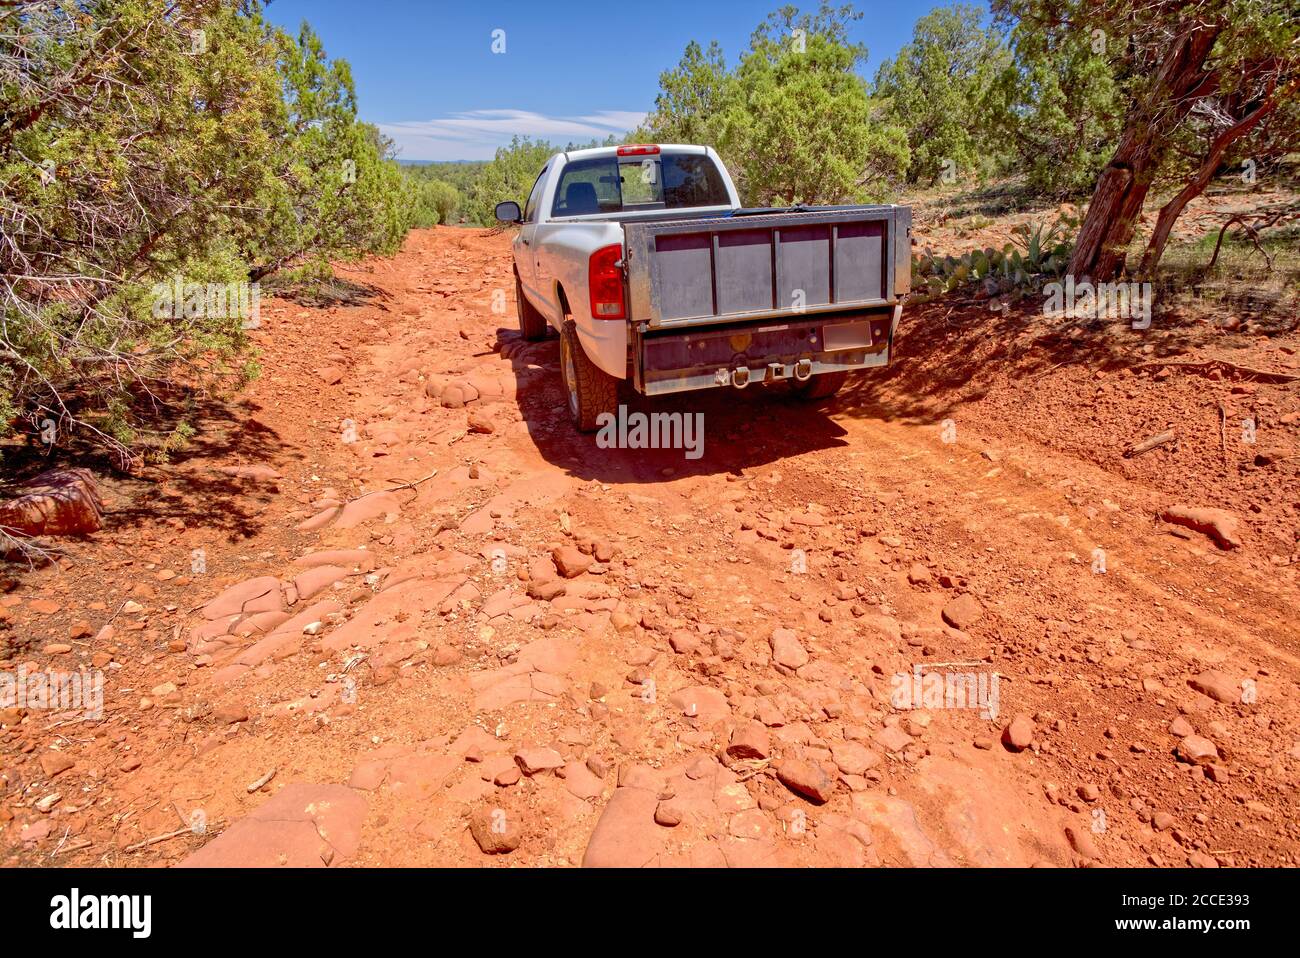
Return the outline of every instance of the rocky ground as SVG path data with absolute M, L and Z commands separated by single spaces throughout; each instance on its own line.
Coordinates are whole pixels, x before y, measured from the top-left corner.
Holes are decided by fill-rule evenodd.
M 0 709 L 0 865 L 1096 865 L 1295 865 L 1300 851 L 1297 576 L 1300 565 L 1300 339 L 1294 331 L 1217 326 L 1139 331 L 1048 325 L 1032 310 L 932 304 L 905 312 L 897 363 L 820 406 L 797 405 L 775 388 L 696 394 L 654 408 L 705 415 L 705 452 L 604 450 L 570 428 L 563 410 L 556 341 L 525 345 L 515 334 L 507 236 L 442 228 L 413 233 L 398 257 L 340 271 L 383 292 L 368 305 L 332 308 L 265 303 L 256 336 L 265 373 L 236 404 L 206 407 L 196 443 L 175 463 L 130 479 L 100 477 L 106 526 L 44 570 L 7 569 L 0 601 L 0 668 L 103 670 L 104 716 L 87 722 L 77 710 Z M 929 700 L 899 704 L 899 675 L 997 675 L 997 716 Z M 1178 439 L 1127 459 L 1126 447 L 1169 428 Z M 1240 420 L 1254 416 L 1258 434 L 1246 443 Z

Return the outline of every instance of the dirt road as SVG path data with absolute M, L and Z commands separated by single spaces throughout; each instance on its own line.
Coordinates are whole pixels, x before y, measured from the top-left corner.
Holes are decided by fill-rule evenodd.
M 273 301 L 256 333 L 264 373 L 236 408 L 212 406 L 188 458 L 142 483 L 111 488 L 110 527 L 60 567 L 20 576 L 4 599 L 12 634 L 8 668 L 104 670 L 104 719 L 38 710 L 4 712 L 0 863 L 387 865 L 1295 865 L 1300 836 L 1294 813 L 1300 766 L 1300 634 L 1296 622 L 1294 471 L 1236 472 L 1260 507 L 1235 550 L 1155 517 L 1186 492 L 1195 506 L 1222 506 L 1219 480 L 1175 457 L 1221 439 L 1209 426 L 1129 467 L 1072 448 L 1119 393 L 1110 431 L 1144 429 L 1143 390 L 1191 399 L 1212 386 L 1094 368 L 981 384 L 977 373 L 944 377 L 978 353 L 921 351 L 945 331 L 935 310 L 907 314 L 915 361 L 816 407 L 768 390 L 713 392 L 631 409 L 703 415 L 704 451 L 603 449 L 565 418 L 555 341 L 526 345 L 515 336 L 507 236 L 443 228 L 413 233 L 400 256 L 344 273 L 383 292 L 367 306 L 320 309 Z M 1293 385 L 1250 387 L 1278 415 L 1298 406 Z M 1295 418 L 1268 435 L 1295 444 Z

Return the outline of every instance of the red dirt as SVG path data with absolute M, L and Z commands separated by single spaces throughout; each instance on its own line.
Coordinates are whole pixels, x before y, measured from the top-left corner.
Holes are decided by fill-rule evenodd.
M 328 309 L 264 303 L 257 340 L 265 373 L 234 407 L 214 407 L 183 462 L 105 484 L 106 526 L 54 568 L 10 575 L 0 667 L 67 670 L 107 659 L 104 719 L 46 710 L 0 710 L 0 864 L 154 865 L 215 864 L 445 865 L 449 864 L 1296 865 L 1300 836 L 1293 814 L 1300 771 L 1300 633 L 1296 621 L 1300 385 L 1237 379 L 1228 367 L 1164 372 L 1143 362 L 1215 360 L 1297 374 L 1295 333 L 1175 340 L 1175 332 L 1047 328 L 1036 314 L 932 305 L 906 310 L 895 366 L 860 378 L 822 406 L 797 405 L 774 389 L 685 395 L 653 408 L 705 415 L 705 454 L 601 449 L 566 423 L 554 341 L 524 346 L 513 331 L 508 236 L 445 228 L 413 232 L 400 255 L 345 272 L 386 292 L 370 306 Z M 290 582 L 307 570 L 293 559 L 328 549 L 367 549 L 374 562 L 339 559 L 341 580 L 287 610 L 336 601 L 314 636 L 296 624 L 275 641 L 203 634 L 202 606 L 229 587 L 261 576 Z M 895 708 L 891 681 L 920 663 L 1000 677 L 997 720 L 955 707 Z M 1156 518 L 1172 504 L 1227 509 L 1239 519 L 1243 548 L 1223 552 L 1202 534 Z M 359 525 L 295 528 L 334 501 L 393 488 Z M 547 601 L 552 549 L 572 545 L 603 560 Z M 470 379 L 483 397 L 450 409 L 426 394 Z M 1126 460 L 1124 447 L 1173 425 L 1178 443 Z M 219 468 L 267 465 L 280 479 L 237 478 Z M 1243 444 L 1240 419 L 1255 416 L 1257 442 Z

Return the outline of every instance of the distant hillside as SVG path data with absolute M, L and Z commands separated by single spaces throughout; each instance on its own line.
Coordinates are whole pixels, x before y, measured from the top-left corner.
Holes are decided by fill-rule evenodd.
M 449 166 L 464 165 L 481 165 L 487 161 L 475 160 L 460 160 L 442 161 L 420 160 L 405 159 L 397 158 L 398 165 L 411 166 L 436 166 L 445 165 Z

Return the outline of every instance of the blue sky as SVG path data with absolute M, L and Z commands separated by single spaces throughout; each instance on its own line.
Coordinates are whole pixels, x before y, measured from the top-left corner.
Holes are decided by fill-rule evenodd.
M 515 133 L 562 142 L 588 140 L 632 129 L 653 105 L 660 73 L 676 64 L 689 40 L 719 40 L 730 65 L 745 46 L 754 27 L 784 0 L 627 0 L 601 3 L 549 0 L 526 2 L 444 2 L 437 0 L 272 0 L 266 12 L 270 20 L 295 31 L 304 18 L 319 32 L 329 56 L 347 59 L 353 67 L 361 114 L 398 142 L 403 160 L 486 159 Z M 868 47 L 867 77 L 909 40 L 915 20 L 940 4 L 924 0 L 863 1 L 855 6 L 866 15 L 853 26 L 852 37 Z M 494 30 L 504 30 L 505 53 L 492 53 Z

